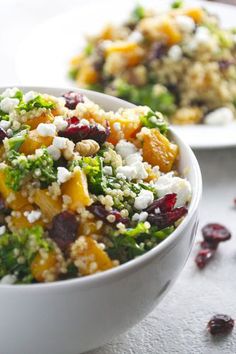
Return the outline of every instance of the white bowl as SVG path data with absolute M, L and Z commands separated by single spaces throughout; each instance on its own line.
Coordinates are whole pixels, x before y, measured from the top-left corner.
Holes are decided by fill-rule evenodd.
M 0 328 L 0 354 L 78 354 L 105 344 L 140 321 L 160 302 L 172 285 L 185 264 L 192 247 L 198 224 L 198 216 L 197 212 L 202 190 L 201 172 L 197 161 L 191 149 L 175 134 L 171 131 L 172 138 L 179 145 L 180 151 L 179 170 L 184 173 L 188 170 L 187 177 L 191 184 L 193 192 L 188 214 L 180 225 L 166 240 L 144 255 L 118 267 L 102 273 L 82 278 L 45 284 L 19 285 L 14 286 L 0 285 L 0 311 L 1 315 Z M 115 110 L 121 107 L 132 107 L 133 105 L 113 97 L 94 92 L 79 90 L 107 110 Z M 33 90 L 58 96 L 68 89 L 23 87 L 24 91 Z

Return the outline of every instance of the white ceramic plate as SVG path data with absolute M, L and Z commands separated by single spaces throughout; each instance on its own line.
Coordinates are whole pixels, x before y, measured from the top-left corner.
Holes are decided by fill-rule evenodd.
M 88 0 L 86 4 L 82 4 L 74 10 L 53 18 L 37 27 L 19 46 L 16 57 L 16 71 L 21 85 L 59 86 L 59 87 L 76 85 L 67 78 L 68 63 L 73 55 L 76 55 L 85 43 L 84 35 L 96 33 L 106 22 L 118 23 L 127 18 L 127 14 L 132 10 L 137 3 L 137 0 L 121 0 L 117 1 L 105 0 Z M 211 127 L 203 125 L 197 126 L 173 127 L 193 148 L 211 148 L 236 146 L 236 123 L 225 126 Z M 224 27 L 235 27 L 236 7 L 227 5 L 211 3 L 204 1 L 186 1 L 186 4 L 199 4 L 203 5 L 211 11 L 219 15 L 222 21 Z M 148 7 L 153 8 L 157 7 L 157 0 L 143 0 L 138 2 Z M 171 1 L 167 0 L 163 1 L 158 1 L 158 8 L 164 8 L 168 6 Z

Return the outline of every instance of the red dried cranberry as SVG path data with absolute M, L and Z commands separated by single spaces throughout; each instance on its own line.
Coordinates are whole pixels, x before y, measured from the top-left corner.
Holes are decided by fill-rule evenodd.
M 195 261 L 197 265 L 200 269 L 203 269 L 210 260 L 212 259 L 215 254 L 215 250 L 214 249 L 204 248 L 206 249 L 201 249 L 198 253 L 195 259 Z
M 234 61 L 232 61 L 225 59 L 221 59 L 223 60 L 219 60 L 218 62 L 220 70 L 227 70 L 230 66 L 234 64 Z
M 151 224 L 157 226 L 159 230 L 163 229 L 169 226 L 171 226 L 178 220 L 182 217 L 186 215 L 188 211 L 186 207 L 179 207 L 181 208 L 176 208 L 172 210 L 165 213 L 154 214 L 150 214 L 147 219 Z
M 230 316 L 223 314 L 217 314 L 210 319 L 207 326 L 209 331 L 212 335 L 227 334 L 232 331 L 232 330 L 234 326 L 234 321 Z
M 214 223 L 210 223 L 212 224 L 208 224 L 202 229 L 202 233 L 205 241 L 210 241 L 221 242 L 229 240 L 231 238 L 231 234 L 229 230 L 227 228 L 220 224 Z
M 0 128 L 0 142 L 2 142 L 7 136 L 7 134 L 3 128 Z
M 100 127 L 98 124 L 82 125 L 79 124 L 80 120 L 76 117 L 71 117 L 73 118 L 68 119 L 68 126 L 65 130 L 61 131 L 59 131 L 58 135 L 64 137 L 65 137 L 71 140 L 75 143 L 85 139 L 93 139 L 101 145 L 105 142 L 110 133 L 110 129 L 108 123 L 107 124 L 106 128 Z
M 167 53 L 167 49 L 168 49 L 165 43 L 161 42 L 154 42 L 154 43 L 151 48 L 149 56 L 149 61 L 152 61 L 156 59 L 160 59 Z
M 75 216 L 72 212 L 66 211 L 60 213 L 55 216 L 54 217 L 52 221 L 52 226 L 50 230 L 49 231 L 49 235 L 57 244 L 62 251 L 66 250 L 70 244 L 74 242 L 77 236 L 77 230 L 79 225 L 77 220 Z
M 203 241 L 200 243 L 201 249 L 209 249 L 216 250 L 219 244 L 218 242 L 212 241 Z
M 78 103 L 83 103 L 84 101 L 84 97 L 82 93 L 70 91 L 66 93 L 61 96 L 64 97 L 66 101 L 65 106 L 70 109 L 73 110 L 75 109 Z
M 88 210 L 97 217 L 102 220 L 106 223 L 111 224 L 115 224 L 120 222 L 124 224 L 126 224 L 130 221 L 126 218 L 123 218 L 120 213 L 119 211 L 113 209 L 112 211 L 107 211 L 103 205 L 97 202 L 98 203 L 93 203 L 92 205 L 88 207 Z M 111 216 L 115 216 L 115 220 L 113 222 L 109 222 L 107 218 L 107 217 L 111 215 Z
M 147 208 L 146 207 L 146 212 L 151 213 L 155 213 L 155 209 L 160 209 L 160 211 L 164 213 L 173 210 L 174 207 L 176 202 L 177 196 L 175 193 L 171 193 L 173 194 L 168 194 L 163 197 L 156 200 Z

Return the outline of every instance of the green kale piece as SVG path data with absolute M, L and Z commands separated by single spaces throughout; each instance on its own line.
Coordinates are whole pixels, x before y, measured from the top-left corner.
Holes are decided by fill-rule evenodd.
M 112 259 L 117 259 L 122 263 L 124 263 L 132 259 L 145 253 L 145 251 L 144 247 L 139 245 L 136 241 L 134 237 L 120 234 L 121 235 L 117 236 L 111 238 L 112 242 L 112 247 L 107 248 L 107 251 L 109 255 Z
M 164 119 L 163 115 L 159 112 L 154 112 L 151 110 L 145 115 L 140 117 L 140 120 L 143 126 L 150 128 L 158 128 L 161 133 L 164 134 L 167 132 L 168 128 L 168 124 L 166 120 Z
M 10 150 L 7 155 L 6 159 L 10 164 L 10 166 L 8 166 L 4 169 L 4 173 L 6 178 L 6 185 L 14 191 L 18 191 L 20 190 L 24 180 L 27 175 L 28 175 L 30 167 L 29 161 L 27 159 L 24 154 L 21 154 L 14 150 Z
M 33 281 L 33 276 L 32 276 L 30 267 L 33 260 L 35 256 L 40 249 L 45 249 L 47 252 L 53 248 L 53 243 L 49 239 L 45 239 L 43 233 L 43 228 L 39 226 L 34 227 L 20 230 L 14 233 L 7 232 L 3 234 L 0 238 L 0 279 L 6 275 L 11 274 L 15 274 L 17 278 L 17 283 L 29 283 Z
M 76 80 L 77 75 L 78 73 L 78 69 L 76 68 L 71 68 L 68 73 L 69 78 L 72 80 Z
M 18 151 L 21 146 L 25 140 L 27 133 L 27 131 L 23 131 L 15 135 L 7 140 L 7 144 L 10 150 L 13 150 Z
M 42 154 L 36 158 L 30 160 L 30 171 L 36 179 L 40 180 L 42 182 L 47 185 L 49 185 L 53 182 L 57 180 L 57 172 L 54 166 L 54 162 L 52 157 L 51 156 L 48 152 L 46 148 L 41 149 L 43 150 Z
M 94 47 L 93 43 L 89 42 L 85 47 L 84 50 L 84 52 L 86 56 L 90 56 L 93 52 L 94 51 Z
M 83 170 L 87 177 L 88 183 L 88 187 L 90 192 L 96 194 L 94 195 L 104 194 L 105 180 L 104 176 L 103 175 L 102 166 L 103 168 L 102 158 L 98 156 L 94 157 L 84 157 L 81 161 L 81 166 Z
M 39 95 L 33 99 L 26 103 L 24 101 L 20 102 L 20 103 L 16 109 L 20 112 L 23 110 L 27 112 L 28 112 L 34 109 L 41 108 L 51 109 L 55 108 L 55 103 L 48 100 Z
M 134 9 L 131 14 L 131 21 L 134 22 L 138 22 L 144 18 L 145 16 L 145 10 L 143 6 L 139 5 L 137 5 Z
M 171 6 L 173 9 L 177 9 L 183 7 L 184 3 L 184 1 L 182 0 L 175 0 L 171 5 Z
M 119 97 L 130 101 L 138 105 L 146 105 L 150 107 L 154 111 L 158 111 L 168 116 L 172 114 L 176 110 L 175 103 L 175 99 L 174 95 L 167 90 L 161 92 L 157 95 L 153 89 L 154 86 L 152 84 L 141 87 L 137 87 L 128 83 L 121 79 L 117 79 L 115 83 L 115 95 Z

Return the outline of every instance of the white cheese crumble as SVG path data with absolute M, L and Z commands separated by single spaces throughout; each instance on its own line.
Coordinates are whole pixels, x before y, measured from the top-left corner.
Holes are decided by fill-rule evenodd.
M 15 283 L 17 279 L 14 275 L 8 274 L 9 275 L 5 275 L 0 281 L 1 284 L 11 285 Z
M 140 210 L 146 209 L 153 201 L 154 199 L 153 193 L 151 191 L 145 190 L 143 189 L 135 199 L 134 205 L 135 209 Z
M 0 236 L 4 234 L 6 231 L 6 227 L 7 226 L 3 225 L 1 226 L 0 227 Z
M 117 168 L 117 172 L 118 176 L 119 176 L 123 175 L 126 179 L 131 180 L 136 178 L 136 168 L 132 165 L 128 166 L 121 166 Z
M 70 179 L 72 174 L 70 171 L 63 167 L 58 167 L 57 170 L 57 182 L 60 183 L 64 183 Z
M 146 221 L 147 217 L 148 217 L 148 213 L 144 211 L 142 212 L 139 214 L 140 213 L 135 213 L 132 218 L 132 221 L 142 222 Z
M 125 161 L 127 165 L 131 165 L 136 163 L 137 162 L 142 162 L 142 157 L 140 153 L 138 151 L 137 153 L 131 154 L 126 157 Z
M 89 126 L 90 124 L 90 122 L 86 119 L 81 119 L 79 123 L 79 125 L 86 126 L 84 125 Z
M 42 214 L 40 210 L 35 210 L 31 211 L 30 212 L 28 211 L 24 212 L 24 216 L 26 217 L 29 222 L 29 223 L 33 223 L 38 220 L 39 220 Z
M 169 58 L 170 58 L 175 61 L 179 61 L 182 57 L 182 51 L 181 47 L 177 45 L 174 45 L 169 49 L 168 54 Z
M 6 130 L 10 127 L 11 123 L 9 121 L 3 120 L 1 121 L 0 122 L 0 127 L 5 130 Z
M 112 168 L 111 166 L 104 166 L 103 169 L 103 173 L 106 175 L 112 175 L 112 171 L 113 173 Z
M 61 150 L 66 148 L 67 146 L 67 140 L 69 139 L 62 137 L 54 137 L 52 145 L 58 149 L 60 149 Z
M 195 23 L 193 19 L 191 17 L 182 15 L 178 15 L 177 17 L 176 15 L 176 22 L 180 30 L 184 32 L 191 33 L 192 33 L 195 28 Z
M 56 126 L 56 130 L 58 131 L 62 131 L 66 129 L 68 125 L 67 121 L 61 116 L 56 116 L 54 120 L 54 125 Z
M 45 123 L 41 123 L 37 126 L 36 130 L 37 129 L 38 134 L 45 137 L 48 136 L 54 137 L 56 133 L 56 126 L 54 124 L 48 123 L 50 124 Z
M 15 87 L 13 88 L 8 88 L 0 95 L 3 97 L 7 97 L 11 98 L 14 97 L 19 90 L 19 89 Z
M 16 98 L 11 98 L 7 97 L 3 99 L 0 103 L 0 108 L 3 112 L 7 113 L 11 113 L 14 109 L 19 103 L 19 100 Z
M 179 177 L 173 176 L 173 172 L 171 172 L 164 175 L 160 176 L 158 180 L 153 185 L 156 189 L 158 193 L 158 197 L 162 197 L 166 195 L 166 194 L 175 193 L 177 194 L 177 198 L 176 205 L 174 206 L 179 207 L 185 205 L 191 198 L 191 186 L 189 182 L 185 179 Z
M 204 122 L 209 125 L 224 125 L 229 123 L 233 121 L 234 119 L 234 115 L 230 108 L 225 107 L 221 107 L 209 113 L 205 116 Z
M 137 152 L 137 149 L 134 144 L 131 143 L 125 140 L 120 140 L 116 146 L 116 152 L 124 159 L 129 155 L 133 154 Z
M 37 93 L 33 91 L 30 91 L 26 93 L 23 98 L 24 98 L 25 103 L 27 103 L 32 100 L 36 98 L 38 95 Z
M 49 154 L 53 159 L 54 160 L 56 161 L 60 159 L 61 155 L 61 151 L 59 149 L 52 145 L 51 144 L 48 148 L 47 146 L 47 150 Z

